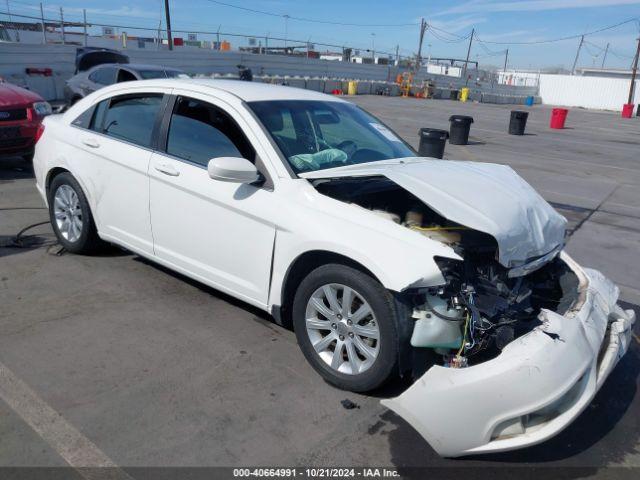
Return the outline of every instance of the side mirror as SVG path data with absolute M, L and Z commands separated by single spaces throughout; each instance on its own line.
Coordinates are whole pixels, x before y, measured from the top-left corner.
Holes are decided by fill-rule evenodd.
M 246 159 L 237 157 L 218 157 L 211 159 L 208 163 L 208 173 L 211 179 L 222 181 L 237 183 L 250 184 L 255 183 L 263 178 L 253 163 Z

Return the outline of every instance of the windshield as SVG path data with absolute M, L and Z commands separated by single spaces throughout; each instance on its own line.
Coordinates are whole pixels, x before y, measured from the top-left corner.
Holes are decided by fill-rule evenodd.
M 287 100 L 250 102 L 249 105 L 273 138 L 294 171 L 300 173 L 381 160 L 416 156 L 415 152 L 395 134 L 374 117 L 355 106 L 347 103 L 326 101 L 309 101 Z
M 142 79 L 149 79 L 172 78 L 188 78 L 188 76 L 182 72 L 177 70 L 140 70 L 139 74 Z

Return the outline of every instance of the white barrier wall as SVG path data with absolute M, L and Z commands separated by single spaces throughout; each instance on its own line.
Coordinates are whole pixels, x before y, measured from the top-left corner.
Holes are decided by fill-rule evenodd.
M 340 78 L 375 81 L 394 81 L 397 74 L 403 70 L 396 66 L 361 64 L 275 55 L 260 55 L 236 52 L 221 52 L 203 49 L 184 49 L 180 47 L 173 51 L 148 49 L 127 49 L 122 51 L 128 55 L 132 63 L 158 64 L 180 68 L 191 74 L 238 74 L 236 65 L 242 64 L 252 69 L 254 75 L 269 75 L 332 78 Z M 49 45 L 0 43 L 0 75 L 10 82 L 28 86 L 50 100 L 63 98 L 64 81 L 74 74 L 76 47 L 72 45 Z M 470 85 L 474 90 L 507 96 L 512 95 L 522 96 L 536 95 L 537 88 L 501 85 L 484 82 L 480 85 Z M 460 88 L 466 85 L 463 79 L 441 75 L 429 74 L 423 68 L 413 80 L 418 83 L 427 78 L 443 88 Z M 25 76 L 26 67 L 49 68 L 53 69 L 53 77 Z
M 630 83 L 630 79 L 619 79 L 599 77 L 540 74 L 539 95 L 543 104 L 605 110 L 621 111 L 623 104 L 627 103 Z M 633 103 L 636 104 L 640 103 L 640 81 L 636 80 Z

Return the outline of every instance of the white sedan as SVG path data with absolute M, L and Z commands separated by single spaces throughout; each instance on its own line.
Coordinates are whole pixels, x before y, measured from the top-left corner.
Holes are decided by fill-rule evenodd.
M 279 323 L 293 326 L 302 352 L 315 370 L 332 385 L 358 392 L 373 390 L 395 375 L 411 375 L 416 381 L 400 396 L 382 402 L 407 420 L 444 457 L 513 449 L 541 442 L 562 430 L 586 407 L 627 348 L 635 313 L 617 306 L 618 289 L 598 272 L 581 268 L 563 251 L 566 221 L 508 166 L 418 158 L 410 146 L 374 117 L 342 99 L 305 90 L 245 82 L 206 80 L 156 80 L 119 84 L 91 94 L 62 115 L 47 117 L 39 134 L 34 163 L 38 189 L 49 208 L 53 229 L 67 251 L 85 255 L 109 241 L 271 313 Z

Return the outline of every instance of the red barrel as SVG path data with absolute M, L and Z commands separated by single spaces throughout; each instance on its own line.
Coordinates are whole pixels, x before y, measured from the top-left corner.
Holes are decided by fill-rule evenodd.
M 624 104 L 622 110 L 622 117 L 625 118 L 631 118 L 633 114 L 634 104 Z
M 550 128 L 555 129 L 563 129 L 565 125 L 566 118 L 568 114 L 568 109 L 554 108 L 552 111 L 550 123 Z

